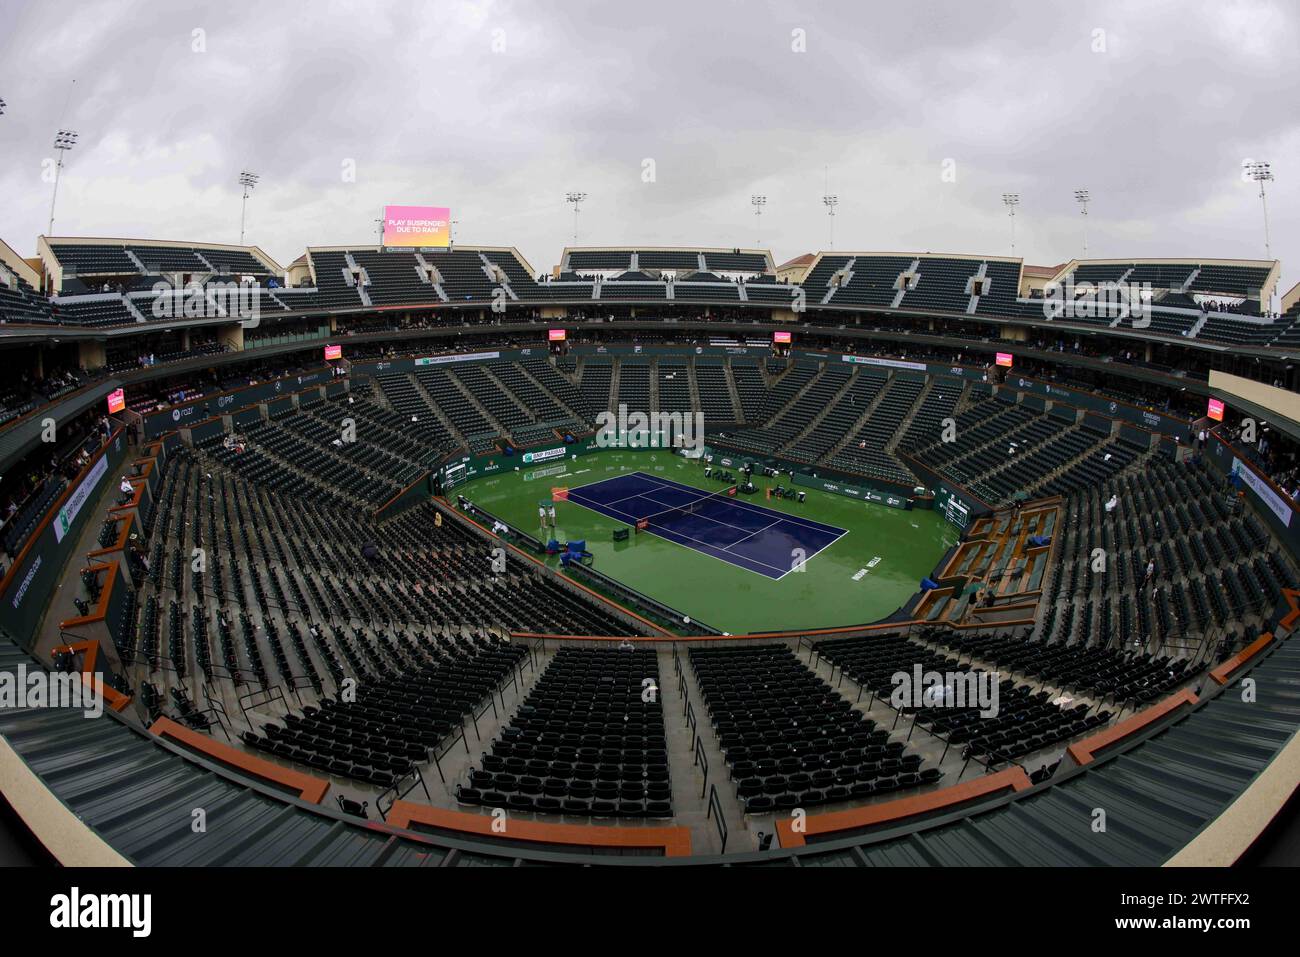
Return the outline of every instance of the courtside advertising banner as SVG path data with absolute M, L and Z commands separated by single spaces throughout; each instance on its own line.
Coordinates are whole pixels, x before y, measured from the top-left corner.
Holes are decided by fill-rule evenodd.
M 388 247 L 424 247 L 447 248 L 450 244 L 450 210 L 446 207 L 414 206 L 386 206 L 384 213 L 383 246 Z
M 1283 497 L 1278 495 L 1270 485 L 1243 461 L 1234 457 L 1230 472 L 1236 476 L 1253 491 L 1258 498 L 1274 513 L 1283 525 L 1289 527 L 1293 512 L 1291 506 Z

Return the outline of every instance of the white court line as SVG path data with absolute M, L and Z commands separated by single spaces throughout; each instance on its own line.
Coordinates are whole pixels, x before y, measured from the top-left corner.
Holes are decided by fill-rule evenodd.
M 779 518 L 777 520 L 762 528 L 727 546 L 725 546 L 723 550 L 729 551 L 733 546 L 738 545 L 752 537 L 768 530 L 773 527 L 782 523 L 783 519 Z
M 809 562 L 823 551 L 832 546 L 849 532 L 843 529 L 823 523 L 817 523 L 810 520 L 801 520 L 762 506 L 752 506 L 748 502 L 739 502 L 727 497 L 726 502 L 732 505 L 749 508 L 754 511 L 763 511 L 780 517 L 770 525 L 758 531 L 765 531 L 783 522 L 789 522 L 797 528 L 802 528 L 817 531 L 828 531 L 834 527 L 840 532 L 833 539 L 810 555 L 806 556 L 803 562 L 805 569 Z M 682 489 L 693 491 L 704 491 L 672 482 L 663 482 L 643 472 L 637 471 L 632 473 L 625 473 L 581 486 L 576 489 L 571 489 L 569 493 L 570 500 L 572 500 L 574 493 L 584 488 L 596 485 L 629 475 L 638 476 L 658 485 L 662 488 L 667 488 L 671 490 Z M 731 552 L 738 559 L 753 563 L 782 573 L 775 581 L 783 580 L 785 576 L 793 572 L 793 568 L 783 569 L 757 559 Z M 672 534 L 696 543 L 707 548 L 725 552 L 728 552 L 733 545 L 721 546 L 700 540 L 681 532 L 674 531 Z M 751 568 L 731 562 L 705 551 L 704 554 L 735 567 L 739 567 L 773 581 L 771 577 L 755 571 Z M 742 528 L 702 516 L 698 516 L 717 524 L 740 531 L 745 531 Z M 645 492 L 613 500 L 617 502 L 625 501 L 632 498 L 647 497 Z M 649 532 L 664 540 L 680 544 L 667 536 L 655 533 L 653 529 L 644 530 Z M 599 514 L 604 514 L 598 508 L 577 502 L 580 506 Z M 633 524 L 639 519 L 619 509 L 612 509 L 622 515 L 626 515 L 634 520 Z M 705 498 L 710 497 L 712 493 L 705 492 Z M 742 539 L 732 545 L 737 544 L 747 539 Z M 751 534 L 746 537 L 752 537 L 756 532 Z M 589 501 L 595 501 L 586 496 Z M 656 502 L 655 504 L 664 504 Z M 603 507 L 612 507 L 607 505 Z
M 718 551 L 725 551 L 726 549 L 713 543 L 705 542 L 683 533 L 674 531 L 670 534 L 705 547 L 701 549 L 691 549 L 712 558 L 725 563 L 732 567 L 738 567 L 750 572 L 761 576 L 769 580 L 780 580 L 789 570 L 782 570 L 779 566 L 774 566 L 762 561 L 744 556 L 736 555 L 737 559 L 750 562 L 777 571 L 781 571 L 782 575 L 776 579 L 748 567 L 710 553 L 703 549 L 712 549 Z M 647 528 L 645 531 L 667 541 L 680 545 L 683 543 L 665 534 L 660 534 L 653 529 Z M 584 504 L 580 501 L 575 503 L 607 518 L 611 517 L 598 508 Z M 572 501 L 572 491 L 569 499 Z
M 706 542 L 679 531 L 672 531 L 671 534 L 683 539 L 693 542 L 702 546 L 706 549 L 711 549 L 722 552 L 727 552 L 739 560 L 753 563 L 782 573 L 775 580 L 761 572 L 757 572 L 745 565 L 727 561 L 727 560 L 702 549 L 694 549 L 716 560 L 722 561 L 734 567 L 738 567 L 772 580 L 780 581 L 787 575 L 795 570 L 792 568 L 782 569 L 781 567 L 772 565 L 768 563 L 755 558 L 738 554 L 730 551 L 731 546 L 719 546 L 714 543 Z M 803 563 L 805 567 L 814 558 L 821 552 L 835 544 L 841 538 L 848 534 L 847 530 L 842 530 L 840 534 L 823 546 L 812 553 L 812 555 L 806 556 Z M 683 544 L 666 534 L 660 534 L 649 528 L 644 530 L 664 540 L 679 544 Z M 575 503 L 605 517 L 611 517 L 597 508 L 592 506 L 584 505 L 581 501 Z M 784 517 L 779 517 L 774 523 L 758 531 L 765 531 L 773 526 L 781 524 L 785 520 Z M 621 514 L 626 515 L 630 518 L 636 518 L 626 513 L 616 509 Z M 570 500 L 572 500 L 572 491 L 570 494 Z M 806 528 L 806 526 L 796 526 L 796 528 L 802 527 Z M 736 528 L 735 526 L 725 526 L 727 527 Z M 718 523 L 715 520 L 715 524 L 724 524 Z M 781 513 L 773 513 L 779 515 Z M 710 519 L 705 520 L 714 521 Z
M 787 521 L 805 527 L 828 532 L 833 529 L 843 530 L 829 524 L 787 515 L 769 507 L 757 505 L 741 500 L 731 500 L 732 504 L 738 507 L 751 510 L 773 512 L 785 516 Z M 661 480 L 642 472 L 630 473 L 640 475 L 649 480 L 670 487 L 698 491 L 690 486 L 668 480 Z

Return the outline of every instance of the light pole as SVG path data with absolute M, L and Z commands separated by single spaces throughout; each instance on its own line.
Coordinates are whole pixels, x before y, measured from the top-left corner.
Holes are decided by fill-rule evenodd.
M 1253 162 L 1247 163 L 1247 172 L 1250 179 L 1259 183 L 1260 196 L 1264 219 L 1264 225 L 1266 257 L 1271 259 L 1271 254 L 1268 221 L 1265 191 L 1265 182 L 1273 181 L 1275 178 L 1271 171 L 1271 165 L 1266 162 Z
M 459 223 L 460 221 L 456 219 L 451 219 L 449 226 L 449 245 L 454 245 L 455 232 L 455 228 Z
M 1014 255 L 1015 247 L 1015 211 L 1020 202 L 1020 196 L 1016 193 L 1003 193 L 1002 200 L 1007 209 L 1011 224 L 1011 249 Z
M 578 240 L 578 217 L 581 205 L 587 197 L 587 193 L 580 191 L 571 191 L 566 194 L 566 202 L 573 205 L 574 209 L 574 237 L 573 242 L 576 247 Z
M 755 229 L 756 235 L 756 247 L 761 245 L 761 215 L 763 207 L 766 203 L 767 199 L 765 195 L 755 194 L 751 196 L 751 203 L 755 209 L 756 223 Z
M 72 130 L 60 129 L 56 134 L 53 147 L 58 153 L 47 235 L 53 235 L 53 228 L 59 181 L 65 154 L 77 143 L 78 133 Z
M 241 211 L 240 245 L 244 245 L 246 204 L 250 192 L 257 184 L 259 176 L 246 170 L 240 173 L 238 179 L 239 184 L 243 187 L 243 193 Z
M 1091 200 L 1089 189 L 1075 189 L 1074 194 L 1076 202 L 1080 204 L 1083 221 L 1083 253 L 1086 258 L 1088 249 L 1087 238 L 1087 225 L 1088 205 Z
M 383 246 L 383 237 L 385 221 L 384 215 L 372 221 L 377 225 L 378 245 L 381 249 Z
M 823 205 L 827 207 L 830 221 L 830 238 L 829 249 L 834 250 L 834 226 L 835 208 L 838 203 L 838 196 L 834 194 L 827 194 L 822 197 Z

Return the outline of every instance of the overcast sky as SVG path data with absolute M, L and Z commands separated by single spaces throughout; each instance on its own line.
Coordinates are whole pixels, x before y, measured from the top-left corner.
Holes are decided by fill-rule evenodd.
M 1291 0 L 1268 2 L 1019 3 L 728 0 L 417 2 L 0 2 L 0 237 L 28 256 L 48 224 L 51 185 L 41 175 L 59 125 L 80 132 L 62 176 L 54 234 L 235 243 L 239 238 L 241 168 L 262 176 L 248 207 L 247 238 L 286 265 L 308 246 L 373 243 L 383 204 L 450 205 L 459 243 L 518 246 L 535 270 L 550 269 L 574 233 L 565 191 L 585 190 L 579 244 L 767 246 L 778 261 L 831 245 L 823 192 L 838 194 L 834 248 L 1011 255 L 1011 227 L 1000 196 L 1019 192 L 1015 254 L 1047 266 L 1082 254 L 1083 231 L 1073 189 L 1091 189 L 1088 241 L 1090 256 L 1264 258 L 1263 218 L 1257 188 L 1242 177 L 1243 159 L 1270 160 L 1278 177 L 1268 193 L 1273 256 L 1283 261 L 1283 291 L 1300 277 L 1300 166 L 1286 161 L 1300 154 L 1300 8 Z M 758 226 L 750 195 L 768 197 Z

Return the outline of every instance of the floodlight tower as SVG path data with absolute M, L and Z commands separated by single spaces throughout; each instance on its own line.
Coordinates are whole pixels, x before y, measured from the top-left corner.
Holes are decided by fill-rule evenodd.
M 1250 179 L 1259 183 L 1261 204 L 1263 209 L 1266 257 L 1271 259 L 1271 253 L 1265 191 L 1265 183 L 1276 179 L 1271 171 L 1271 164 L 1264 162 L 1258 162 L 1252 161 L 1247 164 L 1247 173 Z
M 239 175 L 238 181 L 243 188 L 241 211 L 240 245 L 244 245 L 246 204 L 251 190 L 256 186 L 260 177 L 244 169 Z
M 1087 240 L 1087 225 L 1088 205 L 1091 200 L 1089 189 L 1075 189 L 1074 194 L 1076 202 L 1080 204 L 1083 221 L 1083 253 L 1086 258 L 1088 249 Z
M 576 247 L 578 240 L 578 218 L 581 205 L 587 197 L 587 193 L 580 191 L 571 191 L 566 194 L 566 202 L 573 205 L 574 209 L 574 237 L 573 242 Z
M 825 194 L 822 198 L 823 205 L 827 207 L 830 224 L 830 236 L 829 249 L 834 250 L 834 226 L 835 208 L 839 202 L 837 194 Z
M 755 230 L 756 234 L 756 247 L 761 245 L 761 216 L 762 210 L 767 201 L 767 197 L 764 195 L 755 194 L 751 196 L 751 203 L 755 210 L 756 222 Z
M 66 152 L 74 147 L 78 138 L 78 132 L 65 129 L 59 129 L 56 134 L 53 147 L 58 153 L 49 220 L 47 231 L 47 235 L 53 235 L 53 227 L 59 180 Z
M 1003 193 L 1002 200 L 1007 209 L 1011 224 L 1011 249 L 1014 255 L 1015 247 L 1015 211 L 1020 202 L 1020 197 L 1018 193 Z

